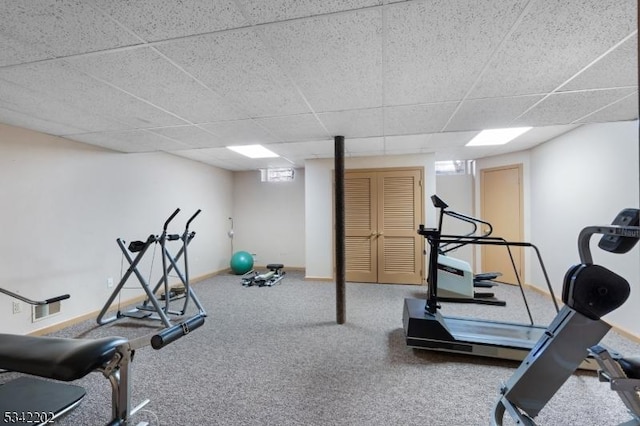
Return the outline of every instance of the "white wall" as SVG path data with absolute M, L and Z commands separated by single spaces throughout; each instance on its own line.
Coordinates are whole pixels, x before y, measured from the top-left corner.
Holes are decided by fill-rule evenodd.
M 620 210 L 627 207 L 639 208 L 640 202 L 640 178 L 638 144 L 638 121 L 585 125 L 527 151 L 481 159 L 477 160 L 477 170 L 519 163 L 523 165 L 524 218 L 525 240 L 534 243 L 540 250 L 556 295 L 560 297 L 564 275 L 571 265 L 579 263 L 577 248 L 577 235 L 583 227 L 594 224 L 609 224 Z M 613 270 L 627 279 L 632 287 L 632 293 L 626 304 L 605 318 L 612 324 L 635 335 L 640 337 L 640 327 L 635 312 L 640 305 L 640 255 L 637 247 L 626 255 L 613 255 L 594 248 L 594 261 Z M 525 282 L 546 289 L 543 276 L 534 254 L 529 249 L 525 253 Z M 480 214 L 480 201 L 479 178 L 476 182 L 476 215 Z M 594 237 L 592 247 L 598 239 Z
M 1 329 L 6 332 L 25 333 L 99 310 L 113 289 L 107 288 L 107 277 L 113 277 L 116 285 L 120 278 L 122 256 L 115 239 L 143 240 L 151 234 L 160 234 L 165 218 L 178 207 L 183 210 L 175 219 L 168 231 L 177 233 L 181 232 L 188 217 L 199 208 L 203 211 L 190 227 L 197 234 L 189 247 L 190 275 L 196 277 L 226 268 L 229 260 L 226 235 L 228 219 L 232 209 L 232 173 L 164 153 L 122 154 L 15 127 L 0 125 L 0 180 L 1 218 L 3 225 L 3 237 L 0 241 L 0 263 L 2 267 L 0 286 L 33 299 L 43 299 L 66 293 L 72 298 L 62 302 L 62 313 L 35 323 L 31 323 L 30 310 L 24 303 L 20 314 L 12 314 L 12 299 L 0 294 Z M 149 252 L 144 258 L 150 261 L 140 267 L 144 275 L 148 274 L 151 256 Z M 161 270 L 157 258 L 152 280 L 155 284 Z M 122 297 L 136 296 L 137 292 L 126 290 Z
M 333 194 L 333 179 L 334 159 L 319 159 L 305 161 L 305 233 L 306 237 L 305 250 L 306 278 L 330 279 L 334 278 L 334 259 Z M 436 185 L 434 163 L 434 155 L 430 154 L 411 155 L 376 157 L 358 157 L 345 159 L 345 169 L 385 168 L 404 167 L 424 167 L 425 218 L 428 226 L 435 226 L 435 214 L 429 197 L 434 194 Z
M 255 265 L 263 266 L 269 263 L 281 263 L 288 267 L 304 268 L 305 262 L 305 198 L 305 169 L 296 169 L 294 182 L 261 182 L 259 171 L 234 172 L 233 177 L 233 191 L 234 251 L 243 250 L 255 254 Z
M 577 236 L 581 229 L 590 225 L 609 224 L 620 210 L 631 207 L 636 208 L 640 207 L 638 133 L 638 121 L 628 122 L 586 125 L 533 149 L 531 155 L 531 204 L 530 208 L 531 232 L 541 248 L 556 294 L 560 294 L 564 274 L 570 266 L 579 263 L 577 248 Z M 640 323 L 636 312 L 640 306 L 640 251 L 637 246 L 631 253 L 620 255 L 606 253 L 596 247 L 599 237 L 593 236 L 591 244 L 594 262 L 610 269 L 626 278 L 632 286 L 631 296 L 625 305 L 607 316 L 606 320 L 640 337 Z M 541 283 L 540 274 L 536 272 L 532 277 L 532 283 Z

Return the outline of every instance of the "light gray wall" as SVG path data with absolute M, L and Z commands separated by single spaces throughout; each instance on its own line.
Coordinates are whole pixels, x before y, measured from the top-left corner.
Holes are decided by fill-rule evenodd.
M 190 275 L 196 277 L 226 268 L 229 261 L 226 236 L 227 220 L 232 210 L 232 173 L 200 163 L 163 153 L 122 154 L 15 127 L 0 125 L 0 192 L 3 233 L 0 243 L 0 263 L 2 267 L 0 286 L 33 299 L 43 299 L 67 293 L 72 297 L 62 303 L 62 313 L 35 323 L 31 321 L 30 309 L 24 303 L 20 314 L 12 314 L 12 299 L 0 294 L 0 314 L 3 332 L 26 333 L 71 319 L 100 309 L 112 291 L 107 285 L 107 279 L 112 276 L 116 284 L 120 280 L 122 256 L 115 239 L 120 237 L 128 241 L 145 239 L 151 234 L 159 234 L 166 218 L 178 207 L 183 210 L 175 219 L 169 231 L 177 233 L 181 232 L 188 217 L 199 208 L 204 212 L 190 226 L 197 234 L 189 247 Z M 150 251 L 140 268 L 144 276 L 151 273 L 154 284 L 161 271 L 158 257 L 151 272 Z M 134 297 L 139 291 L 126 290 L 122 298 Z
M 636 208 L 640 207 L 638 133 L 638 121 L 628 122 L 586 125 L 533 149 L 531 156 L 531 233 L 537 240 L 545 258 L 556 292 L 560 291 L 564 275 L 570 266 L 579 263 L 577 248 L 577 236 L 581 229 L 590 225 L 610 224 L 620 210 L 631 207 Z M 597 248 L 599 237 L 593 236 L 591 245 L 594 262 L 610 269 L 627 279 L 632 287 L 631 295 L 626 304 L 606 317 L 607 321 L 638 336 L 640 332 L 637 311 L 640 306 L 640 250 L 637 246 L 631 253 L 617 255 L 605 252 Z M 540 282 L 539 273 L 535 273 L 532 282 Z
M 306 274 L 307 278 L 326 279 L 334 278 L 334 259 L 333 184 L 334 180 L 333 173 L 334 163 L 333 159 L 320 159 L 305 161 L 305 233 L 306 237 L 305 248 L 305 258 Z M 426 222 L 428 226 L 435 226 L 435 214 L 429 197 L 435 192 L 435 181 L 434 154 L 421 154 L 419 155 L 408 155 L 377 157 L 358 157 L 345 159 L 345 169 L 385 168 L 404 167 L 420 167 L 424 169 L 424 194 Z
M 583 227 L 594 224 L 609 224 L 621 209 L 640 206 L 639 184 L 640 172 L 638 145 L 638 121 L 585 125 L 527 151 L 477 160 L 478 175 L 482 169 L 519 163 L 523 164 L 525 239 L 539 247 L 557 298 L 560 294 L 564 275 L 571 265 L 578 263 L 577 236 Z M 637 310 L 640 305 L 640 254 L 637 246 L 632 252 L 624 255 L 613 255 L 594 248 L 594 261 L 613 270 L 627 279 L 632 287 L 632 293 L 626 304 L 605 318 L 619 328 L 640 336 L 640 324 L 637 320 Z M 532 252 L 528 249 L 525 253 L 525 282 L 542 288 L 546 287 L 542 273 Z M 480 214 L 480 194 L 478 178 L 476 184 L 476 215 Z
M 305 202 L 305 169 L 296 169 L 294 182 L 261 182 L 259 171 L 234 172 L 233 177 L 233 193 L 234 251 L 242 250 L 255 254 L 255 265 L 263 266 L 269 263 L 281 263 L 288 267 L 302 268 L 305 264 L 305 216 L 304 212 Z

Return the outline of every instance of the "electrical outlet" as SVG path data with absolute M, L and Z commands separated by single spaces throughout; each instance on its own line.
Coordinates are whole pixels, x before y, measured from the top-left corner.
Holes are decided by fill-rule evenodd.
M 107 287 L 110 288 L 114 286 L 114 282 L 112 277 L 109 277 L 107 280 Z
M 20 302 L 16 301 L 15 301 L 11 303 L 13 303 L 13 314 L 17 314 L 21 312 L 21 306 Z

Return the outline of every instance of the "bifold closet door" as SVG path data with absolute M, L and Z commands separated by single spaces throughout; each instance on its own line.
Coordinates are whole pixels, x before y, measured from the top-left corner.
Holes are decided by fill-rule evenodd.
M 409 284 L 421 284 L 423 279 L 422 262 L 423 241 L 416 231 L 422 219 L 422 174 L 420 170 L 403 170 L 350 171 L 345 174 L 346 281 L 359 282 Z
M 345 176 L 345 234 L 346 280 L 353 282 L 377 282 L 378 276 L 377 266 L 378 256 L 376 239 L 378 222 L 377 215 L 377 178 L 375 172 L 347 172 Z
M 422 191 L 421 172 L 417 170 L 378 171 L 378 235 L 377 240 L 378 262 L 378 282 L 383 283 L 412 284 L 422 284 L 422 266 L 423 262 L 422 249 L 423 237 L 418 234 L 417 230 L 422 220 Z

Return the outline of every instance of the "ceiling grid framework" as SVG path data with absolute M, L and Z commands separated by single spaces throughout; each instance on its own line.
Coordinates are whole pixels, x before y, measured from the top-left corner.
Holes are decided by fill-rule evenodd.
M 360 156 L 430 153 L 443 160 L 472 159 L 531 148 L 585 123 L 637 120 L 638 116 L 636 0 L 587 0 L 573 3 L 560 0 L 499 0 L 480 2 L 461 0 L 250 0 L 152 0 L 99 2 L 95 0 L 27 0 L 0 2 L 0 122 L 23 127 L 125 153 L 163 151 L 230 170 L 288 166 L 303 167 L 306 159 L 333 157 L 333 135 L 344 135 L 347 156 Z M 509 144 L 497 147 L 464 147 L 482 129 L 526 125 L 534 128 Z M 282 158 L 258 160 L 245 158 L 226 149 L 227 145 L 263 144 Z

